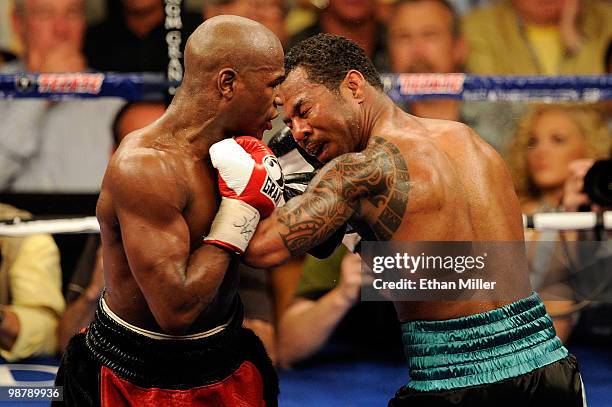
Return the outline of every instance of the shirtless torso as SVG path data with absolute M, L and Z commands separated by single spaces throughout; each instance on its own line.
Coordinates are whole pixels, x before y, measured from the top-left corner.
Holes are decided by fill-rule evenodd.
M 181 306 L 180 301 L 190 301 L 185 296 L 189 291 L 173 291 L 173 283 L 187 277 L 189 269 L 202 255 L 186 264 L 186 260 L 198 249 L 219 250 L 213 247 L 203 248 L 201 239 L 209 229 L 220 199 L 216 187 L 216 178 L 209 160 L 193 157 L 190 148 L 169 137 L 169 130 L 157 124 L 130 135 L 122 144 L 111 160 L 103 183 L 97 210 L 104 248 L 105 280 L 106 288 L 104 297 L 111 310 L 128 322 L 139 327 L 155 331 L 163 331 L 156 320 L 154 312 L 163 313 L 162 309 L 150 309 L 160 301 L 147 298 L 147 292 L 152 296 L 166 299 L 167 306 Z M 236 268 L 232 266 L 213 275 L 205 282 L 209 287 L 209 306 L 202 308 L 187 332 L 197 332 L 224 320 L 236 292 L 237 280 Z
M 523 229 L 521 213 L 513 188 L 510 176 L 501 158 L 494 149 L 483 141 L 468 127 L 458 123 L 404 116 L 393 121 L 387 133 L 378 137 L 372 137 L 366 149 L 361 154 L 373 157 L 387 155 L 384 159 L 400 176 L 405 170 L 409 178 L 408 182 L 395 182 L 388 190 L 388 205 L 378 207 L 362 205 L 363 211 L 357 221 L 362 227 L 357 226 L 365 240 L 424 241 L 523 241 Z M 433 320 L 448 319 L 483 312 L 529 295 L 531 291 L 528 280 L 521 281 L 517 276 L 526 276 L 526 270 L 516 270 L 516 264 L 527 264 L 523 262 L 506 262 L 500 259 L 488 271 L 487 277 L 506 287 L 513 287 L 513 292 L 504 294 L 504 301 L 457 301 L 450 304 L 444 301 L 395 303 L 400 321 L 413 320 Z M 390 217 L 384 215 L 385 209 L 404 204 L 406 208 L 402 220 L 395 232 L 391 233 Z M 395 191 L 407 195 L 407 200 L 393 199 Z M 514 252 L 507 257 L 524 256 L 523 252 Z M 508 245 L 508 250 L 512 250 L 514 245 Z M 387 172 L 387 177 L 394 177 Z
M 333 120 L 329 112 L 337 102 L 337 98 L 322 85 L 309 83 L 306 75 L 300 67 L 290 73 L 281 87 L 287 119 L 296 139 L 309 152 L 327 163 L 312 181 L 303 195 L 293 199 L 260 224 L 247 253 L 247 261 L 262 268 L 299 254 L 323 242 L 348 220 L 366 241 L 523 241 L 523 227 L 520 207 L 509 173 L 500 155 L 467 126 L 456 122 L 418 118 L 402 111 L 387 98 L 369 87 L 363 93 L 371 92 L 372 110 L 363 116 L 348 116 L 340 107 Z M 400 321 L 416 319 L 435 320 L 459 317 L 489 310 L 529 295 L 531 291 L 526 269 L 517 270 L 516 263 L 526 265 L 524 261 L 512 262 L 507 259 L 520 259 L 524 254 L 519 245 L 508 245 L 513 252 L 488 263 L 487 277 L 506 287 L 503 298 L 493 301 L 456 301 L 451 304 L 441 301 L 396 303 Z M 344 81 L 362 81 L 358 74 Z M 347 124 L 339 121 L 345 115 Z

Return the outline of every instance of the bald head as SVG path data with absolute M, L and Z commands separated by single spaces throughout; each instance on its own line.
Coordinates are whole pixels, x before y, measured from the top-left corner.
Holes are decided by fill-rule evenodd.
M 258 22 L 237 16 L 222 15 L 211 18 L 200 25 L 188 39 L 185 51 L 185 72 L 183 81 L 170 107 L 169 112 L 180 112 L 181 120 L 186 120 L 185 112 L 191 112 L 192 118 L 190 122 L 206 122 L 209 128 L 214 125 L 221 129 L 223 136 L 247 135 L 262 137 L 264 130 L 271 128 L 271 122 L 278 114 L 276 107 L 279 102 L 278 95 L 278 86 L 284 78 L 284 55 L 280 40 L 268 29 Z
M 254 68 L 263 63 L 282 54 L 282 46 L 279 39 L 268 29 L 260 23 L 243 17 L 228 15 L 222 15 L 208 19 L 198 27 L 188 39 L 185 51 L 185 75 L 186 79 L 203 71 L 213 73 L 221 68 L 231 68 L 239 72 L 245 69 Z

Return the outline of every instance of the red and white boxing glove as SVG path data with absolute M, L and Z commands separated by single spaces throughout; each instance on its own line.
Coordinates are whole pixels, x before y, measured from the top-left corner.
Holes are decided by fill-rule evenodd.
M 269 148 L 259 139 L 252 137 L 239 137 L 235 139 L 226 139 L 214 144 L 209 150 L 212 163 L 217 170 L 219 187 L 222 197 L 222 201 L 209 233 L 204 239 L 204 243 L 215 244 L 240 254 L 244 253 L 260 219 L 269 216 L 276 207 L 284 203 L 283 195 L 284 181 L 282 172 L 277 159 Z

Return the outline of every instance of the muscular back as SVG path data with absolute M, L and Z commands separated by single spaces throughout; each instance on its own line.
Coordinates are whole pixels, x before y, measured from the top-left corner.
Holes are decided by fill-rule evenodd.
M 208 231 L 219 202 L 215 176 L 207 158 L 195 158 L 188 144 L 172 137 L 162 125 L 154 125 L 129 135 L 111 159 L 105 175 L 97 207 L 97 216 L 100 224 L 104 254 L 105 299 L 109 307 L 123 319 L 139 327 L 159 332 L 185 333 L 198 331 L 224 320 L 234 295 L 237 281 L 234 267 L 226 275 L 222 256 L 214 252 L 215 248 L 201 246 L 201 239 Z M 206 250 L 212 253 L 199 253 Z
M 380 199 L 380 205 L 370 207 L 357 216 L 365 223 L 364 233 L 374 240 L 421 241 L 523 241 L 523 228 L 520 208 L 509 173 L 503 161 L 494 149 L 483 141 L 467 126 L 454 122 L 407 117 L 386 134 L 371 140 L 367 150 L 372 149 L 380 155 L 381 149 L 387 157 L 389 167 L 399 176 L 387 181 L 390 193 L 384 203 Z M 400 320 L 423 319 L 430 320 L 454 318 L 486 311 L 504 305 L 509 302 L 529 295 L 530 289 L 526 269 L 516 270 L 527 262 L 506 260 L 519 258 L 525 254 L 514 245 L 507 245 L 509 253 L 488 262 L 487 279 L 498 282 L 499 286 L 511 287 L 512 292 L 504 292 L 504 300 L 443 302 L 397 302 L 396 307 Z M 392 222 L 393 217 L 388 214 L 390 208 L 399 208 L 402 202 L 406 206 L 401 221 Z
M 423 119 L 398 112 L 382 126 L 382 132 L 372 135 L 363 151 L 339 156 L 327 164 L 311 182 L 305 194 L 290 201 L 275 214 L 275 219 L 263 222 L 251 244 L 261 243 L 250 254 L 251 260 L 264 251 L 259 248 L 269 244 L 262 236 L 277 233 L 290 253 L 296 255 L 325 240 L 347 220 L 360 232 L 364 240 L 399 241 L 523 241 L 521 210 L 508 171 L 500 156 L 468 127 L 457 122 Z M 396 306 L 400 320 L 419 319 L 448 319 L 485 311 L 529 295 L 530 290 L 523 250 L 515 244 L 512 252 L 494 262 L 488 260 L 487 265 L 493 265 L 487 277 L 511 288 L 511 292 L 504 291 L 504 300 L 448 302 L 399 302 Z
M 403 158 L 409 178 L 407 205 L 402 223 L 393 234 L 393 240 L 472 241 L 523 240 L 523 230 L 520 206 L 514 191 L 510 175 L 502 159 L 492 147 L 483 141 L 468 127 L 460 123 L 411 117 L 405 126 L 398 126 L 387 135 L 372 141 L 375 149 L 384 148 L 400 167 Z M 377 215 L 374 211 L 365 216 Z

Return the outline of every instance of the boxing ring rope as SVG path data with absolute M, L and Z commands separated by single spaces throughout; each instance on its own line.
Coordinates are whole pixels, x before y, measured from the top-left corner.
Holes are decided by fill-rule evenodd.
M 48 233 L 52 234 L 65 233 L 99 233 L 100 228 L 95 216 L 73 218 L 72 217 L 64 218 L 23 220 L 18 218 L 8 221 L 0 222 L 0 236 L 8 236 L 12 237 L 23 236 L 38 233 Z M 532 215 L 523 215 L 523 221 L 524 227 L 540 231 L 552 231 L 591 230 L 595 228 L 602 228 L 606 230 L 612 230 L 612 211 L 606 211 L 602 213 L 584 212 L 540 213 Z
M 132 101 L 148 101 L 163 100 L 167 97 L 169 89 L 180 84 L 176 81 L 169 81 L 162 73 L 136 73 L 122 74 L 95 72 L 82 72 L 78 73 L 30 73 L 0 74 L 0 99 L 41 98 L 56 100 L 83 98 L 117 97 Z
M 606 211 L 602 213 L 588 212 L 566 212 L 540 213 L 532 215 L 523 215 L 523 223 L 525 228 L 530 228 L 539 231 L 561 231 L 584 230 L 591 230 L 595 228 L 602 228 L 606 230 L 612 230 L 612 211 Z
M 382 81 L 386 92 L 395 102 L 402 102 L 426 98 L 449 97 L 469 101 L 509 101 L 514 102 L 539 100 L 544 101 L 576 101 L 593 102 L 612 99 L 612 75 L 554 76 L 482 76 L 463 74 L 382 74 Z
M 454 98 L 469 101 L 577 101 L 594 102 L 612 99 L 612 75 L 562 76 L 480 76 L 464 74 L 382 74 L 381 78 L 387 94 L 396 102 L 435 97 Z M 45 98 L 54 100 L 76 98 L 118 97 L 133 101 L 144 100 L 164 100 L 168 93 L 168 89 L 178 86 L 179 81 L 170 81 L 162 73 L 136 73 L 124 74 L 93 72 L 76 73 L 30 73 L 0 74 L 0 99 L 25 98 Z
M 41 233 L 55 234 L 72 233 L 99 233 L 100 227 L 96 217 L 94 216 L 89 216 L 85 217 L 73 218 L 60 217 L 52 219 L 41 219 L 23 220 L 18 218 L 8 221 L 0 222 L 0 236 L 17 237 Z

